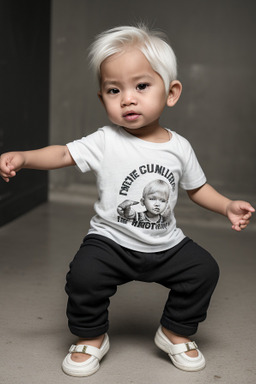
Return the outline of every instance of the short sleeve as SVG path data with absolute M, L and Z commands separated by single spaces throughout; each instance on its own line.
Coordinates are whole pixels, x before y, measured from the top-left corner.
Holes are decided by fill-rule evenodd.
M 184 152 L 184 163 L 182 175 L 180 181 L 180 187 L 186 190 L 190 190 L 195 189 L 200 187 L 206 183 L 206 177 L 200 165 L 193 149 L 189 142 L 186 139 L 185 144 L 185 148 L 183 148 Z
M 94 133 L 80 139 L 81 140 L 76 140 L 67 144 L 68 149 L 70 153 L 76 164 L 81 172 L 86 172 L 90 170 L 97 171 L 100 167 L 102 162 L 104 150 L 104 132 L 101 128 Z

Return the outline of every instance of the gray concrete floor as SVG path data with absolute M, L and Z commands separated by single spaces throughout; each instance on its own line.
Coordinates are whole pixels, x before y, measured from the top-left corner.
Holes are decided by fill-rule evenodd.
M 111 349 L 102 362 L 100 370 L 94 375 L 87 378 L 72 378 L 61 372 L 61 363 L 70 345 L 76 340 L 68 331 L 65 313 L 66 297 L 64 290 L 65 276 L 70 262 L 88 228 L 89 217 L 94 213 L 89 200 L 69 197 L 69 204 L 64 195 L 52 194 L 52 200 L 0 229 L 1 257 L 0 282 L 1 323 L 0 338 L 1 346 L 0 357 L 0 384 L 42 384 L 91 383 L 128 384 L 201 383 L 256 384 L 256 316 L 255 299 L 256 277 L 255 236 L 256 228 L 255 219 L 247 230 L 240 233 L 233 232 L 226 219 L 211 213 L 206 214 L 199 208 L 192 208 L 192 203 L 185 202 L 178 207 L 177 214 L 180 225 L 188 235 L 214 254 L 221 267 L 221 278 L 212 300 L 207 320 L 201 324 L 195 339 L 207 359 L 207 366 L 203 371 L 196 373 L 186 373 L 175 368 L 169 361 L 168 357 L 154 346 L 153 339 L 167 294 L 167 289 L 156 285 L 134 282 L 121 287 L 111 301 L 110 312 L 110 332 Z

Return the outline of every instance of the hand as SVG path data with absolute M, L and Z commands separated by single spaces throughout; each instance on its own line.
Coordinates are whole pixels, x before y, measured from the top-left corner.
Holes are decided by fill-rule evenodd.
M 124 201 L 117 207 L 117 211 L 120 216 L 125 216 L 127 218 L 132 218 L 134 216 L 134 212 L 131 207 L 132 205 L 136 205 L 140 203 L 139 202 L 132 200 L 128 200 L 128 199 Z
M 7 182 L 9 182 L 10 178 L 14 177 L 18 171 L 22 168 L 25 162 L 25 157 L 22 152 L 10 152 L 8 153 L 2 154 L 0 157 L 0 176 Z
M 226 209 L 227 216 L 231 222 L 232 224 L 232 229 L 239 231 L 246 228 L 249 223 L 252 216 L 252 213 L 256 211 L 255 210 L 251 205 L 250 203 L 243 201 L 231 201 L 227 206 L 227 211 Z

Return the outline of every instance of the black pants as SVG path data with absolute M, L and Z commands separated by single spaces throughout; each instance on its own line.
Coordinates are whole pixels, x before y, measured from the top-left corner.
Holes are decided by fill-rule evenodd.
M 109 298 L 116 293 L 117 286 L 133 280 L 148 282 L 155 282 L 167 287 L 170 291 L 160 323 L 166 328 L 180 335 L 189 336 L 197 331 L 198 323 L 205 319 L 211 296 L 217 283 L 219 275 L 218 265 L 210 254 L 187 237 L 178 245 L 168 250 L 155 253 L 144 253 L 130 250 L 119 245 L 107 238 L 97 235 L 88 235 L 70 265 L 70 270 L 67 275 L 66 291 L 68 295 L 67 313 L 70 331 L 81 338 L 94 338 L 108 331 L 108 314 Z

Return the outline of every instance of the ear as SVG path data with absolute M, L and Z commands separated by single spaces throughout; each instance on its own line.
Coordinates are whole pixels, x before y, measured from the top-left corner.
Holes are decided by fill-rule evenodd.
M 167 106 L 172 107 L 176 104 L 180 97 L 182 90 L 182 84 L 177 80 L 175 80 L 170 83 L 169 93 L 167 99 Z
M 98 95 L 99 99 L 103 105 L 104 106 L 105 106 L 104 101 L 102 95 L 103 94 L 99 91 L 97 95 Z
M 140 201 L 142 206 L 146 205 L 144 203 L 144 198 L 141 198 Z

